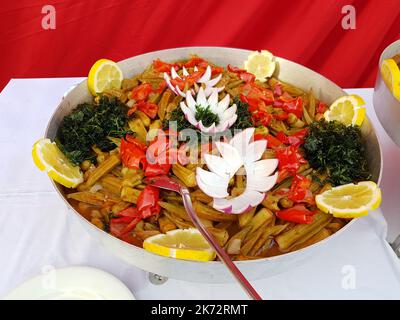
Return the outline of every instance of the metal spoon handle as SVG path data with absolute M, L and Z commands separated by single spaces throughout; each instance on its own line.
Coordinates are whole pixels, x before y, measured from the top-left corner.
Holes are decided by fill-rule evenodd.
M 232 261 L 228 255 L 225 251 L 203 225 L 194 211 L 189 191 L 185 188 L 181 187 L 180 192 L 182 196 L 184 206 L 188 213 L 192 221 L 196 227 L 216 252 L 218 256 L 237 280 L 241 286 L 251 299 L 258 300 L 262 300 L 261 296 L 260 296 L 237 267 Z

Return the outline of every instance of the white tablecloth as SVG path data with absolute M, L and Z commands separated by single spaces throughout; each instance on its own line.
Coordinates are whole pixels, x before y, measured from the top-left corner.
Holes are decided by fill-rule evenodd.
M 163 285 L 155 286 L 148 281 L 146 272 L 120 261 L 92 240 L 80 224 L 79 220 L 67 210 L 63 202 L 54 191 L 47 176 L 35 168 L 31 158 L 31 146 L 37 139 L 42 137 L 47 123 L 64 92 L 72 85 L 79 82 L 81 78 L 59 78 L 55 79 L 24 79 L 12 80 L 0 95 L 0 271 L 0 297 L 28 278 L 51 268 L 75 265 L 87 265 L 100 268 L 113 274 L 123 281 L 139 299 L 239 299 L 246 297 L 235 283 L 215 285 L 192 283 L 170 279 Z M 389 226 L 389 241 L 400 233 L 400 208 L 400 175 L 397 166 L 400 162 L 400 150 L 389 139 L 377 121 L 372 106 L 372 89 L 355 89 L 348 91 L 362 95 L 368 104 L 368 114 L 377 128 L 384 155 L 383 197 L 382 212 L 378 210 L 357 221 L 352 228 L 327 245 L 324 251 L 317 254 L 305 264 L 291 271 L 266 279 L 252 282 L 265 299 L 364 299 L 400 299 L 400 263 L 385 240 L 387 234 L 385 218 Z

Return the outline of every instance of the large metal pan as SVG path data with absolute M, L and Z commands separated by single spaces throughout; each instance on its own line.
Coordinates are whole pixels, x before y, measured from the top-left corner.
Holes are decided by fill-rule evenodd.
M 66 200 L 61 186 L 53 182 L 54 186 L 70 210 L 82 223 L 95 240 L 99 241 L 111 252 L 120 258 L 133 265 L 147 271 L 171 278 L 197 282 L 215 283 L 230 282 L 234 280 L 223 264 L 217 261 L 209 262 L 197 262 L 173 259 L 156 255 L 122 241 L 99 229 L 82 217 Z M 241 66 L 251 51 L 246 50 L 218 47 L 186 47 L 152 52 L 118 62 L 126 78 L 142 72 L 155 58 L 167 61 L 187 58 L 189 54 L 196 54 L 219 65 L 225 66 L 229 64 Z M 321 242 L 300 250 L 274 257 L 255 260 L 237 262 L 238 266 L 250 280 L 269 277 L 293 268 L 297 266 L 322 250 L 327 242 L 332 242 L 340 234 L 346 232 L 355 221 L 352 221 L 338 232 Z M 323 101 L 329 104 L 337 98 L 346 94 L 342 89 L 329 80 L 311 70 L 296 63 L 277 57 L 278 67 L 276 73 L 282 81 L 287 81 L 305 90 L 312 88 L 316 96 Z M 64 116 L 70 113 L 77 104 L 90 101 L 92 97 L 87 88 L 87 82 L 83 81 L 65 96 L 55 111 L 49 122 L 45 136 L 54 140 L 58 128 Z M 365 119 L 362 128 L 363 135 L 366 141 L 369 163 L 374 181 L 379 182 L 381 175 L 381 152 L 377 137 L 369 119 Z

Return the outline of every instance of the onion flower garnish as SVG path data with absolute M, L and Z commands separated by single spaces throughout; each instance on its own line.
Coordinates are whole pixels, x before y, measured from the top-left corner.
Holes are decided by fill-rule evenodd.
M 204 90 L 207 97 L 210 96 L 213 91 L 221 92 L 225 87 L 217 87 L 219 88 L 213 87 L 221 80 L 222 74 L 219 75 L 211 80 L 212 71 L 210 66 L 207 67 L 203 75 L 196 82 L 200 84 L 204 84 L 205 88 Z M 166 73 L 164 73 L 164 78 L 169 88 L 177 95 L 181 95 L 182 97 L 186 97 L 186 93 L 181 90 L 178 85 L 174 86 L 171 82 L 171 78 L 174 79 L 178 78 L 179 79 L 184 80 L 189 74 L 186 68 L 184 66 L 182 69 L 182 77 L 178 75 L 178 74 L 174 68 L 171 68 L 171 77 Z M 193 94 L 195 94 L 194 90 L 192 89 L 189 91 Z M 197 67 L 194 67 L 194 71 L 197 72 L 198 71 Z
M 183 100 L 180 104 L 181 109 L 185 116 L 186 120 L 202 132 L 211 134 L 224 131 L 233 125 L 237 119 L 237 113 L 236 115 L 237 107 L 235 103 L 229 108 L 230 98 L 229 93 L 220 101 L 218 101 L 218 90 L 213 90 L 207 100 L 205 90 L 201 87 L 197 94 L 196 100 L 194 100 L 191 92 L 187 90 L 186 97 L 186 104 Z
M 278 176 L 277 172 L 274 174 L 278 164 L 278 159 L 266 159 L 260 160 L 267 146 L 267 141 L 261 140 L 251 142 L 255 128 L 248 128 L 243 131 L 235 135 L 228 143 L 222 142 L 215 142 L 216 146 L 221 156 L 209 154 L 204 154 L 204 159 L 209 171 L 203 169 L 199 167 L 196 170 L 196 180 L 199 187 L 206 194 L 213 198 L 213 207 L 221 212 L 239 214 L 247 211 L 255 207 L 263 201 L 265 197 L 265 193 L 269 190 L 276 184 Z M 228 192 L 229 183 L 231 179 L 235 174 L 243 172 L 243 167 L 246 175 L 246 186 L 243 193 L 235 197 L 231 197 Z

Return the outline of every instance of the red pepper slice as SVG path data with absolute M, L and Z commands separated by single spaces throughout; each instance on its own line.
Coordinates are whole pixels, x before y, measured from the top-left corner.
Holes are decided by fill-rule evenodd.
M 118 213 L 117 214 L 117 218 L 115 218 L 111 219 L 110 224 L 110 232 L 114 235 L 118 237 L 120 237 L 134 229 L 138 222 L 142 219 L 137 209 L 137 208 L 130 207 L 130 208 L 125 209 Z
M 137 147 L 144 151 L 146 150 L 146 145 L 141 141 L 132 136 L 133 135 L 128 134 L 125 136 L 125 140 L 133 144 Z
M 241 94 L 243 94 L 248 100 L 249 105 L 253 104 L 257 106 L 261 99 L 261 101 L 265 102 L 266 105 L 271 105 L 274 101 L 273 91 L 269 90 L 269 89 L 258 86 L 254 83 L 247 83 L 241 87 Z
M 252 74 L 248 72 L 244 72 L 239 74 L 240 79 L 247 83 L 254 82 L 255 80 L 255 75 Z
M 274 95 L 275 96 L 279 97 L 280 96 L 283 94 L 283 89 L 281 84 L 280 83 L 276 83 L 273 87 L 273 91 Z
M 157 59 L 153 61 L 153 66 L 156 71 L 161 73 L 163 72 L 170 73 L 172 67 L 173 68 L 176 70 L 178 69 L 178 66 L 175 64 L 168 63 L 160 60 L 161 59 Z
M 313 215 L 316 213 L 307 209 L 304 205 L 300 204 L 287 209 L 276 212 L 276 216 L 281 219 L 288 221 L 297 223 L 302 224 L 310 224 L 313 220 Z
M 124 217 L 133 218 L 137 216 L 138 215 L 137 210 L 137 209 L 133 207 L 129 207 L 125 209 L 124 209 L 116 214 L 117 217 Z
M 318 113 L 325 113 L 325 112 L 327 109 L 327 105 L 325 103 L 319 102 L 317 106 L 316 111 Z
M 120 150 L 121 160 L 124 166 L 133 169 L 143 169 L 146 167 L 147 163 L 145 151 L 145 146 L 137 140 L 133 138 L 128 138 L 133 142 L 129 142 L 127 139 L 123 138 L 121 141 Z
M 287 113 L 292 113 L 296 115 L 297 117 L 301 119 L 303 114 L 303 107 L 302 98 L 300 97 L 293 98 L 288 94 L 285 91 L 284 95 L 280 96 L 277 100 L 274 101 L 274 107 L 281 108 Z
M 224 72 L 224 68 L 216 66 L 211 66 L 212 76 L 223 73 Z
M 260 110 L 258 110 L 252 112 L 252 121 L 255 126 L 266 126 L 270 123 L 271 119 L 271 115 L 268 112 Z
M 131 95 L 132 99 L 136 100 L 137 101 L 146 100 L 153 89 L 152 88 L 151 84 L 147 83 L 142 83 L 142 84 L 132 89 Z
M 150 102 L 140 101 L 139 102 L 135 104 L 136 108 L 141 111 L 143 112 L 152 119 L 154 119 L 157 115 L 158 109 L 158 105 Z M 128 115 L 129 117 L 132 113 L 130 112 L 131 110 L 128 111 Z
M 289 199 L 295 202 L 306 202 L 312 204 L 314 203 L 314 198 L 310 189 L 311 185 L 311 180 L 304 176 L 296 174 L 292 182 L 291 187 L 288 194 L 288 199 Z
M 284 112 L 280 112 L 282 113 L 277 113 L 273 114 L 273 118 L 279 121 L 283 121 L 288 119 L 288 113 Z
M 270 134 L 265 135 L 265 137 L 267 141 L 267 146 L 268 148 L 272 148 L 274 149 L 278 147 L 282 146 L 282 142 L 278 139 L 272 135 Z
M 186 67 L 184 68 L 193 68 L 194 66 L 198 66 L 200 64 L 205 61 L 205 60 L 199 57 L 194 57 L 190 58 L 187 62 L 182 65 Z
M 254 82 L 255 80 L 255 75 L 252 74 L 243 69 L 241 69 L 237 67 L 231 66 L 229 63 L 227 67 L 228 71 L 238 74 L 239 78 L 243 80 L 244 82 L 249 83 Z
M 157 202 L 158 202 L 159 198 L 159 189 L 155 187 L 147 185 L 142 191 L 139 196 L 137 202 L 137 209 L 140 213 L 143 218 L 147 218 L 151 216 L 157 215 L 160 211 L 160 207 Z
M 301 164 L 307 163 L 307 161 L 303 158 L 299 152 L 299 151 L 298 147 L 294 146 L 290 146 L 285 148 L 279 148 L 275 150 L 278 161 L 278 167 L 280 171 L 284 171 L 288 174 L 291 175 L 295 175 L 298 169 L 300 168 Z
M 228 71 L 235 73 L 241 73 L 246 72 L 246 70 L 238 68 L 238 67 L 233 66 L 229 64 L 227 66 Z
M 303 144 L 304 143 L 304 139 L 306 135 L 308 132 L 308 128 L 306 128 L 301 130 L 295 134 L 288 136 L 286 135 L 282 132 L 278 132 L 278 135 L 277 133 L 276 138 L 285 144 L 289 144 L 295 146 L 299 146 Z
M 169 172 L 171 168 L 171 164 L 165 163 L 166 164 L 152 163 L 148 163 L 144 174 L 147 177 L 152 177 L 160 175 L 167 175 Z

